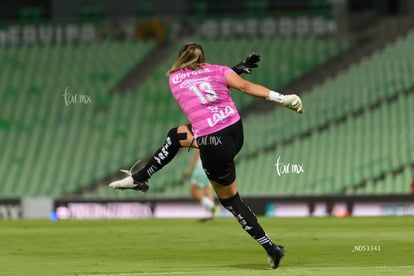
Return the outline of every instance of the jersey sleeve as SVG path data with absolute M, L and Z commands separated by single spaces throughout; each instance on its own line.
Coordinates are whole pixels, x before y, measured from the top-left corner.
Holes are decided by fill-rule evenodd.
M 230 67 L 226 66 L 223 66 L 223 70 L 222 68 L 224 76 L 226 76 L 230 73 L 235 73 L 234 70 L 233 71 Z

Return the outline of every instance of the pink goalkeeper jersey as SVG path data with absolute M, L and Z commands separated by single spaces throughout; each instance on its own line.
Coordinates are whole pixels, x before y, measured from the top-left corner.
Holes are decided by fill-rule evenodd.
M 191 123 L 193 132 L 194 138 L 214 133 L 227 127 L 237 122 L 240 118 L 234 102 L 231 97 L 231 93 L 227 84 L 226 75 L 234 71 L 230 68 L 225 66 L 210 64 L 205 64 L 200 71 L 196 71 L 189 69 L 183 69 L 170 74 L 169 79 L 170 88 L 173 95 Z

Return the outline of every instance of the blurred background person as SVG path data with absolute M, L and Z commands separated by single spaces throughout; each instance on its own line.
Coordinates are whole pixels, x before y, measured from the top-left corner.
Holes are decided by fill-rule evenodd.
M 215 202 L 210 182 L 205 173 L 201 162 L 199 150 L 195 150 L 194 154 L 186 169 L 184 173 L 185 178 L 190 180 L 190 191 L 192 198 L 198 201 L 203 207 L 206 211 L 210 213 L 210 217 L 202 219 L 201 221 L 206 221 L 210 219 L 213 219 L 216 213 L 219 209 L 219 206 L 215 204 Z

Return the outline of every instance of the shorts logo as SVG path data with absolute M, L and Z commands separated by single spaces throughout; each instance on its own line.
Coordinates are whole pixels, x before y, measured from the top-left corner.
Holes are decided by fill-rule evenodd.
M 197 139 L 197 144 L 200 145 L 211 145 L 215 146 L 223 144 L 222 143 L 221 138 L 223 137 L 219 136 L 213 135 L 211 136 L 206 136 L 198 138 Z
M 218 176 L 218 179 L 224 179 L 230 176 L 232 174 L 230 173 L 225 174 L 227 175 L 222 176 Z

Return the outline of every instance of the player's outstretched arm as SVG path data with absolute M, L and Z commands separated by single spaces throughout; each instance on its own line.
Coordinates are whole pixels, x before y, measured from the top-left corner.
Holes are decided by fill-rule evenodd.
M 261 85 L 248 81 L 242 78 L 238 75 L 234 73 L 231 73 L 226 76 L 227 82 L 229 86 L 249 95 L 257 97 L 263 98 L 270 101 L 281 104 L 286 107 L 299 113 L 303 113 L 303 107 L 302 102 L 299 96 L 295 94 L 286 95 L 273 91 L 270 89 Z

